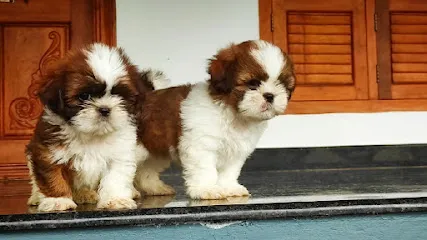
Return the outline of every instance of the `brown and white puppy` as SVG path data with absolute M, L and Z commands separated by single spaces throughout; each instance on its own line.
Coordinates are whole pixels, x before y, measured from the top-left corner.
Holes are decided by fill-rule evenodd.
M 217 199 L 250 194 L 238 181 L 241 169 L 247 158 L 254 150 L 267 125 L 268 120 L 284 112 L 295 86 L 295 75 L 291 59 L 276 46 L 265 41 L 255 40 L 232 45 L 219 51 L 209 63 L 208 70 L 211 78 L 206 82 L 200 82 L 193 85 L 185 85 L 147 93 L 143 108 L 137 109 L 138 139 L 137 158 L 144 162 L 138 166 L 135 182 L 136 187 L 147 195 L 165 195 L 174 193 L 174 189 L 159 179 L 159 173 L 168 167 L 171 160 L 179 160 L 182 165 L 187 194 L 194 199 Z
M 135 208 L 133 181 L 136 169 L 135 155 L 136 139 L 136 127 L 134 115 L 136 99 L 143 99 L 140 94 L 153 89 L 150 78 L 155 76 L 150 71 L 141 73 L 130 61 L 122 49 L 109 47 L 103 44 L 95 43 L 78 50 L 70 51 L 45 77 L 45 83 L 38 93 L 44 109 L 35 130 L 33 137 L 27 147 L 26 151 L 32 182 L 32 194 L 28 201 L 29 205 L 38 205 L 38 211 L 56 211 L 76 208 L 76 203 L 98 203 L 98 208 L 119 209 Z

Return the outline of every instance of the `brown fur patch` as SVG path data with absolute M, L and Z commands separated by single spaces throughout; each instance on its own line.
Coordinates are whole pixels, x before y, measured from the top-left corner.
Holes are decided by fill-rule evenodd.
M 284 85 L 285 86 L 288 93 L 288 100 L 290 100 L 293 93 L 295 89 L 296 83 L 296 78 L 294 69 L 294 65 L 292 60 L 289 56 L 289 55 L 283 52 L 284 57 L 285 55 L 286 62 L 285 66 L 282 71 L 282 72 L 279 77 L 279 79 Z
M 169 155 L 169 147 L 177 147 L 179 138 L 181 135 L 181 128 L 180 107 L 181 103 L 187 96 L 191 89 L 191 85 L 183 85 L 185 86 L 174 87 L 147 93 L 143 106 L 139 109 L 140 111 L 137 117 L 138 125 L 138 141 L 144 145 L 152 154 L 164 156 Z
M 41 193 L 48 197 L 72 197 L 72 188 L 71 190 L 73 172 L 68 165 L 62 165 L 52 164 L 52 158 L 50 149 L 55 148 L 59 149 L 63 148 L 63 140 L 57 138 L 55 134 L 59 129 L 59 127 L 51 125 L 42 121 L 39 121 L 35 131 L 34 137 L 27 146 L 27 155 L 31 156 L 30 161 L 31 161 L 32 173 Z
M 247 41 L 237 45 L 233 44 L 220 50 L 209 62 L 208 71 L 211 77 L 209 80 L 209 90 L 211 95 L 214 99 L 223 101 L 237 110 L 238 103 L 241 101 L 245 93 L 248 89 L 247 82 L 256 79 L 263 81 L 267 80 L 268 76 L 259 64 L 250 54 L 251 49 L 258 49 L 258 47 L 253 41 Z

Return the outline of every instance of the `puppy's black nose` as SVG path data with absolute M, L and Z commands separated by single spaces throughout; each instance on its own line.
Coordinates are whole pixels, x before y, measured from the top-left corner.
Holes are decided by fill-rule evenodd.
M 263 96 L 267 102 L 272 103 L 274 100 L 274 95 L 271 93 L 264 93 Z
M 98 110 L 101 115 L 105 117 L 109 116 L 110 112 L 110 110 L 111 109 L 107 108 L 102 107 L 104 108 L 99 108 L 99 110 Z

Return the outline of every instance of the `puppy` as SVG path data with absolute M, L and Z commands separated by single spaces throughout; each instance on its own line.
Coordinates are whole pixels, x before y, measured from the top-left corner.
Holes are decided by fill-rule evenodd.
M 174 189 L 159 179 L 159 174 L 170 165 L 171 160 L 178 160 L 182 165 L 187 194 L 194 199 L 219 199 L 235 196 L 249 195 L 248 190 L 238 182 L 241 169 L 247 158 L 254 150 L 259 139 L 266 128 L 268 120 L 284 112 L 295 88 L 295 75 L 291 59 L 276 46 L 265 41 L 257 40 L 232 45 L 219 51 L 209 62 L 208 71 L 210 78 L 207 82 L 202 82 L 192 85 L 185 85 L 147 93 L 143 108 L 137 108 L 138 140 L 137 157 L 142 162 L 138 168 L 134 186 L 147 195 L 163 195 L 174 194 Z
M 157 75 L 151 71 L 141 72 L 130 61 L 122 49 L 109 47 L 103 44 L 95 43 L 78 50 L 70 51 L 45 77 L 45 83 L 38 92 L 44 110 L 35 129 L 34 134 L 26 149 L 26 153 L 32 181 L 32 194 L 28 201 L 28 205 L 38 205 L 38 211 L 58 211 L 76 208 L 76 203 L 98 203 L 97 208 L 118 209 L 135 209 L 136 204 L 132 197 L 137 197 L 138 193 L 133 189 L 133 180 L 136 169 L 135 155 L 136 139 L 135 108 L 136 100 L 142 101 L 141 93 L 154 89 L 153 80 Z

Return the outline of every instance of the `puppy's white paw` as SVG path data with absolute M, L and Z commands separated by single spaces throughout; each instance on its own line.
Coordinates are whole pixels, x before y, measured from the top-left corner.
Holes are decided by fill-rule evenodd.
M 63 197 L 55 198 L 50 197 L 46 198 L 42 198 L 38 207 L 38 211 L 46 212 L 55 211 L 63 211 L 71 209 L 75 209 L 77 206 L 75 202 L 72 199 Z
M 137 189 L 133 188 L 132 191 L 132 197 L 133 199 L 137 199 L 141 198 L 141 194 Z
M 187 194 L 193 199 L 200 199 L 204 200 L 217 199 L 223 199 L 227 198 L 226 192 L 220 187 L 215 185 L 214 186 L 194 187 L 188 187 L 187 190 Z
M 223 189 L 228 197 L 236 197 L 249 196 L 250 194 L 246 187 L 240 184 L 235 184 L 228 186 L 224 186 Z
M 88 189 L 89 188 L 83 188 L 79 190 L 75 192 L 74 191 L 73 197 L 74 201 L 79 204 L 96 204 L 99 198 L 98 194 L 96 191 Z
M 145 195 L 150 196 L 160 196 L 175 195 L 176 192 L 172 186 L 168 185 L 161 181 L 157 181 L 145 186 L 142 189 Z
M 110 199 L 102 200 L 102 199 L 99 201 L 97 207 L 101 209 L 108 209 L 112 210 L 125 209 L 133 209 L 137 208 L 137 204 L 136 203 L 133 199 L 127 198 L 112 198 Z
M 32 194 L 29 198 L 27 202 L 28 205 L 32 206 L 36 206 L 40 204 L 41 198 L 39 194 Z

